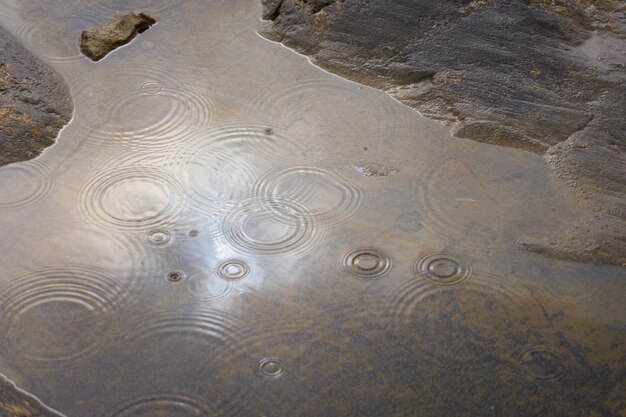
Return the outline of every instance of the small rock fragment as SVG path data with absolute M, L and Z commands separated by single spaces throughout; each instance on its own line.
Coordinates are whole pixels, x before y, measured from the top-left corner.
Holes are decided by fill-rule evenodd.
M 99 61 L 112 51 L 130 42 L 136 35 L 145 31 L 157 22 L 154 18 L 146 14 L 138 12 L 130 12 L 126 14 L 116 16 L 110 21 L 89 29 L 84 30 L 81 36 L 80 46 L 82 53 L 94 61 Z

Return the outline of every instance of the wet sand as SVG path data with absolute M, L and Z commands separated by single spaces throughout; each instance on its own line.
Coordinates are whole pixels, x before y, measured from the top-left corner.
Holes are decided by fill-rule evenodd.
M 0 168 L 0 372 L 52 408 L 70 417 L 211 416 L 492 416 L 617 416 L 624 411 L 626 311 L 623 268 L 569 263 L 519 250 L 514 239 L 530 229 L 554 230 L 577 213 L 580 205 L 567 186 L 554 178 L 540 155 L 451 138 L 448 128 L 420 116 L 382 92 L 332 76 L 281 45 L 267 41 L 255 32 L 261 11 L 256 0 L 167 2 L 158 0 L 103 2 L 81 0 L 24 4 L 4 0 L 0 8 L 0 23 L 65 77 L 72 91 L 76 115 L 53 146 L 37 159 Z M 77 42 L 83 29 L 110 19 L 117 10 L 142 10 L 160 22 L 127 45 L 94 64 L 80 54 Z M 385 175 L 367 175 L 362 166 L 394 166 Z

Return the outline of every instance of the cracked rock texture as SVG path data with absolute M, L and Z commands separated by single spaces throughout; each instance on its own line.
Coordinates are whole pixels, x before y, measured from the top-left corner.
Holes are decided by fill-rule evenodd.
M 16 387 L 14 383 L 0 374 L 0 417 L 64 417 L 63 415 L 52 410 L 45 406 L 35 397 L 30 395 Z
M 547 162 L 558 176 L 567 181 L 582 203 L 583 211 L 579 219 L 563 225 L 560 232 L 547 235 L 537 231 L 519 240 L 518 246 L 555 257 L 579 261 L 626 265 L 626 149 L 624 109 L 626 105 L 626 1 L 612 0 L 262 0 L 264 22 L 259 30 L 263 35 L 309 56 L 314 63 L 339 75 L 383 90 L 426 116 L 449 124 L 455 136 L 545 154 Z
M 80 41 L 80 46 L 82 53 L 94 61 L 99 61 L 112 51 L 128 43 L 140 33 L 145 31 L 157 22 L 155 19 L 147 14 L 136 12 L 130 12 L 123 15 L 116 16 L 110 21 L 86 30 L 82 33 Z
M 60 130 L 71 118 L 73 111 L 73 105 L 67 85 L 59 75 L 23 47 L 20 42 L 0 27 L 0 166 L 11 163 L 35 158 L 47 147 L 52 145 Z

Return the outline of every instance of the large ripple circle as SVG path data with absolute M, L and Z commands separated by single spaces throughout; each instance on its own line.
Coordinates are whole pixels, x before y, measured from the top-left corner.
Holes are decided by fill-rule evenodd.
M 69 367 L 78 360 L 94 353 L 103 339 L 102 334 L 109 326 L 111 312 L 130 302 L 140 288 L 132 282 L 92 266 L 70 265 L 72 266 L 52 267 L 15 276 L 0 286 L 0 328 L 3 334 L 0 344 L 3 350 L 25 365 L 48 368 L 58 368 Z
M 220 228 L 217 232 L 216 238 L 231 247 L 241 252 L 253 255 L 258 255 L 290 253 L 295 255 L 305 253 L 312 249 L 321 238 L 322 229 L 316 220 L 304 206 L 290 200 L 280 199 L 269 199 L 265 200 L 249 199 L 238 205 L 226 213 Z
M 238 123 L 234 124 L 223 124 L 212 129 L 193 136 L 185 141 L 184 146 L 175 159 L 180 180 L 188 193 L 190 205 L 200 212 L 205 213 L 225 204 L 234 204 L 251 195 L 253 185 L 266 170 L 276 165 L 282 159 L 297 156 L 301 151 L 296 141 L 277 130 L 267 135 L 267 126 L 248 123 Z
M 295 166 L 284 169 L 273 169 L 266 173 L 259 181 L 256 186 L 256 193 L 263 198 L 270 199 L 285 198 L 298 202 L 307 208 L 313 217 L 320 221 L 335 223 L 347 220 L 355 214 L 362 203 L 363 197 L 361 192 L 338 174 L 332 171 L 321 168 L 308 166 Z
M 174 220 L 180 215 L 183 208 L 183 191 L 181 186 L 175 178 L 166 173 L 152 167 L 144 166 L 134 166 L 113 169 L 98 173 L 87 182 L 81 193 L 81 208 L 86 215 L 103 226 L 129 230 L 148 230 L 156 227 L 166 220 Z
M 118 410 L 113 413 L 110 417 L 157 417 L 161 416 L 174 417 L 205 417 L 210 415 L 210 411 L 207 407 L 201 400 L 178 394 L 157 394 L 133 399 L 120 406 Z
M 54 176 L 48 173 L 45 165 L 37 161 L 26 162 L 28 163 L 15 164 L 0 168 L 0 177 L 3 181 L 0 185 L 0 209 L 12 209 L 23 208 L 35 204 L 48 196 L 55 188 Z

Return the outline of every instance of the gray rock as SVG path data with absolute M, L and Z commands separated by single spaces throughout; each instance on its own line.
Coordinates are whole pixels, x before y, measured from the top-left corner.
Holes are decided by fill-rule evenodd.
M 625 265 L 626 231 L 624 165 L 626 145 L 623 110 L 626 106 L 626 35 L 625 2 L 610 0 L 384 0 L 262 0 L 264 22 L 259 30 L 261 34 L 309 56 L 314 63 L 341 76 L 384 90 L 426 116 L 450 124 L 454 136 L 543 154 L 557 175 L 566 180 L 584 203 L 586 210 L 581 221 L 565 227 L 560 233 L 521 238 L 518 244 L 524 248 L 571 260 Z
M 546 156 L 548 162 L 558 176 L 567 182 L 587 208 L 587 213 L 580 221 L 567 223 L 556 233 L 523 237 L 518 242 L 521 247 L 551 256 L 582 261 L 626 265 L 626 144 L 624 140 L 626 125 L 624 92 L 613 91 L 599 100 L 609 104 L 599 104 L 610 108 L 611 103 L 616 106 L 612 112 L 594 112 L 595 117 L 586 128 L 574 134 L 565 141 L 549 149 Z
M 0 166 L 11 163 L 35 158 L 47 147 L 53 144 L 59 131 L 72 118 L 73 106 L 68 87 L 62 78 L 47 65 L 41 61 L 23 47 L 20 42 L 7 32 L 0 28 Z
M 0 416 L 5 417 L 64 417 L 63 415 L 47 407 L 43 404 L 35 397 L 17 388 L 14 383 L 0 374 Z
M 136 12 L 130 12 L 123 15 L 116 16 L 110 21 L 83 31 L 80 42 L 81 52 L 94 61 L 99 61 L 112 51 L 119 47 L 128 43 L 140 33 L 145 31 L 157 22 L 155 19 L 147 14 Z

